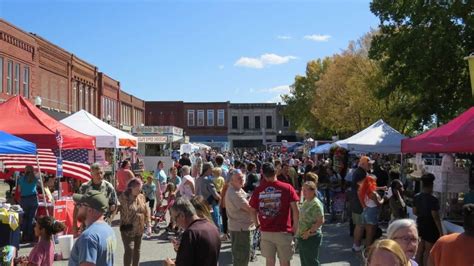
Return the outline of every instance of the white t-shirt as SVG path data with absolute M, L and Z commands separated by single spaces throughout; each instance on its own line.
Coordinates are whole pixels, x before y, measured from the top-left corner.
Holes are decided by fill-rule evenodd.
M 195 184 L 194 179 L 194 178 L 189 175 L 185 175 L 187 176 L 184 176 L 182 181 L 180 185 L 179 186 L 179 191 L 182 197 L 187 199 L 189 200 L 194 196 L 191 186 L 188 185 L 190 184 L 184 184 L 188 181 L 190 181 L 194 187 Z

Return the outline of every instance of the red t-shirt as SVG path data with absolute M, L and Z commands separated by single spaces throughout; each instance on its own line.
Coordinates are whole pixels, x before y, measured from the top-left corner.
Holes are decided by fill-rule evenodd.
M 293 187 L 289 184 L 279 181 L 272 182 L 264 181 L 258 186 L 253 193 L 249 203 L 251 207 L 257 210 L 260 223 L 260 230 L 264 232 L 292 232 L 291 212 L 290 203 L 293 202 L 299 201 L 299 197 Z

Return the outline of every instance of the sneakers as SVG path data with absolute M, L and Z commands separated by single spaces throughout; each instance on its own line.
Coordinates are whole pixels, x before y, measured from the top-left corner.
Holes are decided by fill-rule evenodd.
M 354 244 L 353 243 L 352 250 L 354 252 L 361 252 L 363 249 L 363 245 L 359 246 L 357 246 Z

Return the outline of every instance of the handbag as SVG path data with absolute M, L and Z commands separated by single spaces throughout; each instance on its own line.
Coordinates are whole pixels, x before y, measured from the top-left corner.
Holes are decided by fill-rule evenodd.
M 120 231 L 125 232 L 131 231 L 133 228 L 133 224 L 123 224 L 121 225 L 120 226 Z

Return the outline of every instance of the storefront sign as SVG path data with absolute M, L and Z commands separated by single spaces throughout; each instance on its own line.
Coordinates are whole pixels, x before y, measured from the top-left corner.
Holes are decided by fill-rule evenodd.
M 132 133 L 135 134 L 141 135 L 142 133 L 143 135 L 150 134 L 162 134 L 179 135 L 183 135 L 183 129 L 178 127 L 170 126 L 137 126 L 132 128 Z
M 141 143 L 154 143 L 163 144 L 168 142 L 168 136 L 138 136 L 138 142 Z

